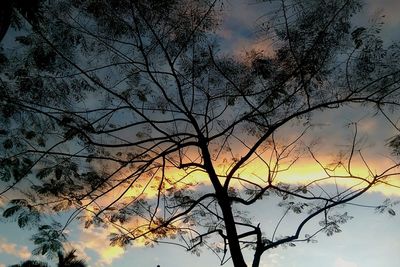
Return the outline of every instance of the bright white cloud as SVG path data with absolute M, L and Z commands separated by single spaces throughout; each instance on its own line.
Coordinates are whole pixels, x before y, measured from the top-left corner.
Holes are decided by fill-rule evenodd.
M 3 253 L 12 255 L 25 260 L 31 257 L 31 253 L 27 246 L 20 246 L 16 244 L 12 243 L 9 243 L 6 239 L 2 238 L 0 238 L 0 253 Z
M 341 258 L 337 258 L 339 259 L 336 259 L 334 267 L 359 267 L 356 263 L 345 260 Z
M 123 256 L 124 252 L 124 249 L 119 247 L 113 247 L 109 245 L 109 241 L 108 236 L 109 232 L 105 229 L 96 228 L 90 228 L 88 229 L 83 229 L 80 235 L 79 241 L 75 242 L 71 245 L 79 251 L 81 252 L 81 257 L 89 261 L 91 257 L 88 257 L 86 253 L 90 251 L 94 252 L 98 255 L 99 259 L 94 264 L 94 266 L 111 266 L 112 262 L 117 259 Z
M 277 267 L 281 266 L 281 261 L 284 260 L 284 257 L 281 255 L 277 253 L 270 253 L 266 255 L 266 259 L 261 259 L 260 266 L 263 267 Z

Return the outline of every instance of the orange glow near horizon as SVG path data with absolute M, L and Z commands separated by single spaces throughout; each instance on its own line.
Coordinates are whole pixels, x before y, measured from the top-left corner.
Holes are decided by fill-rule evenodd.
M 328 171 L 329 177 L 323 168 L 311 157 L 302 157 L 288 168 L 290 160 L 281 164 L 276 168 L 273 182 L 276 184 L 280 182 L 295 185 L 305 185 L 312 182 L 318 181 L 318 185 L 322 187 L 326 186 L 337 185 L 342 191 L 359 183 L 361 181 L 351 177 L 344 167 L 338 167 L 331 171 Z M 158 190 L 160 182 L 159 173 L 155 173 L 152 180 L 146 179 L 138 180 L 137 186 L 130 187 L 123 195 L 125 188 L 118 188 L 101 198 L 97 204 L 106 205 L 112 202 L 116 196 L 123 194 L 120 204 L 124 201 L 131 201 L 134 199 L 153 199 L 158 197 Z M 176 185 L 166 184 L 164 188 L 166 190 L 174 185 L 176 189 L 184 188 L 185 184 L 192 183 L 191 190 L 196 190 L 196 185 L 211 185 L 210 180 L 205 172 L 197 171 L 188 175 L 187 171 L 177 169 L 172 167 L 165 170 L 165 175 L 170 183 L 176 182 Z M 351 166 L 351 175 L 356 176 L 371 180 L 373 176 L 382 172 L 394 164 L 388 159 L 370 159 L 368 165 L 370 171 L 360 158 L 355 157 Z M 238 170 L 235 176 L 243 179 L 247 179 L 251 182 L 257 182 L 264 186 L 267 182 L 268 170 L 267 166 L 261 159 L 254 159 L 251 163 Z M 390 197 L 400 197 L 400 177 L 395 175 L 388 181 L 395 186 L 391 186 L 381 183 L 371 188 L 368 192 L 380 193 Z M 125 229 L 137 229 L 136 235 L 149 230 L 149 223 L 146 219 L 135 216 L 136 217 L 124 224 Z M 115 246 L 97 251 L 103 260 L 119 258 L 125 252 L 122 248 Z M 146 247 L 150 238 L 157 239 L 157 234 L 149 233 L 147 237 L 142 237 L 136 240 L 133 245 L 136 247 Z M 217 173 L 221 176 L 221 182 L 225 181 L 223 177 L 229 169 L 226 164 L 215 164 Z M 97 235 L 106 241 L 111 229 L 104 229 Z M 243 189 L 243 185 L 237 180 L 233 179 L 231 184 L 235 189 L 239 190 Z M 325 164 L 331 162 L 331 157 L 326 156 L 319 158 L 321 164 Z M 176 235 L 175 231 L 171 228 L 171 232 L 165 233 L 165 237 Z M 173 223 L 178 229 L 180 225 L 184 224 L 181 219 Z M 400 169 L 393 169 L 390 173 L 395 174 Z M 367 183 L 362 183 L 358 188 L 365 187 Z M 150 227 L 158 225 L 156 223 L 151 223 Z M 128 171 L 120 175 L 129 175 Z M 328 177 L 326 180 L 318 180 L 324 177 Z M 342 164 L 347 167 L 347 161 Z
M 360 158 L 355 158 L 352 162 L 350 175 L 347 170 L 347 161 L 342 163 L 346 167 L 340 166 L 332 170 L 326 172 L 315 160 L 310 157 L 304 157 L 297 160 L 293 165 L 289 162 L 279 164 L 278 166 L 272 164 L 269 166 L 273 169 L 270 173 L 266 164 L 260 160 L 255 160 L 241 168 L 239 168 L 235 174 L 236 179 L 232 179 L 231 186 L 240 191 L 246 183 L 245 179 L 251 183 L 257 183 L 261 186 L 266 186 L 269 173 L 273 175 L 272 183 L 276 184 L 280 182 L 293 185 L 298 185 L 317 184 L 320 186 L 336 185 L 342 188 L 348 188 L 354 186 L 358 188 L 366 186 L 365 182 L 360 184 L 361 180 L 356 177 L 370 181 L 374 175 L 378 175 L 394 164 L 388 159 L 380 159 L 370 160 L 368 167 L 362 162 Z M 151 177 L 142 177 L 137 180 L 134 185 L 128 188 L 124 187 L 119 187 L 104 196 L 96 204 L 105 205 L 112 202 L 116 196 L 122 196 L 121 201 L 132 201 L 136 199 L 150 199 L 157 198 L 160 185 L 160 170 Z M 165 177 L 163 189 L 167 191 L 173 187 L 176 189 L 191 188 L 196 191 L 196 185 L 212 185 L 206 173 L 199 170 L 189 173 L 190 171 L 171 167 L 165 169 Z M 383 183 L 378 184 L 372 187 L 368 192 L 378 192 L 388 196 L 400 196 L 400 177 L 394 174 L 400 171 L 397 167 L 388 172 L 393 175 L 384 181 L 394 186 Z M 223 184 L 226 175 L 229 170 L 226 164 L 216 164 L 215 168 L 218 175 L 220 175 L 220 180 Z M 319 159 L 323 165 L 330 161 L 330 157 L 326 156 Z M 120 176 L 125 177 L 130 174 L 121 172 Z

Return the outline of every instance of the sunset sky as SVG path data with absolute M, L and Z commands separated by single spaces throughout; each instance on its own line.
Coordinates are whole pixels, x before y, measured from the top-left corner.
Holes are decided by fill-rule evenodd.
M 296 243 L 296 247 L 292 247 L 272 249 L 263 255 L 261 267 L 398 267 L 400 260 L 400 216 L 393 216 L 387 213 L 377 214 L 373 208 L 358 207 L 356 205 L 346 209 L 354 218 L 342 227 L 343 232 L 327 237 L 324 233 L 317 236 L 318 243 Z M 365 107 L 347 107 L 342 109 L 318 114 L 313 118 L 315 125 L 322 125 L 313 129 L 303 138 L 307 142 L 316 137 L 320 137 L 317 153 L 319 159 L 328 164 L 335 156 L 331 151 L 335 148 L 347 145 L 352 137 L 352 128 L 347 125 L 356 121 L 358 125 L 359 135 L 363 141 L 363 152 L 372 170 L 378 173 L 393 162 L 386 155 L 391 154 L 385 144 L 397 132 L 382 117 Z M 179 247 L 164 245 L 149 248 L 138 245 L 129 247 L 125 249 L 108 246 L 108 231 L 104 229 L 84 229 L 75 225 L 70 230 L 69 245 L 77 249 L 81 258 L 86 259 L 91 267 L 104 267 L 108 266 L 129 267 L 141 266 L 146 267 L 186 267 L 218 266 L 218 259 L 209 251 L 204 248 L 200 257 L 185 251 Z M 256 24 L 267 11 L 264 4 L 258 1 L 228 0 L 224 6 L 226 16 L 218 34 L 223 44 L 220 48 L 241 57 L 250 49 L 263 49 L 265 54 L 272 53 L 269 41 L 264 39 L 257 39 L 254 33 Z M 31 258 L 32 242 L 28 240 L 33 232 L 18 229 L 16 225 L 0 217 L 0 267 L 4 267 Z M 385 41 L 400 40 L 400 0 L 368 0 L 362 13 L 353 19 L 357 23 L 369 23 L 369 18 L 379 15 L 386 15 L 382 19 L 385 23 L 382 33 Z M 289 171 L 282 174 L 280 178 L 285 182 L 302 182 L 322 176 L 323 172 L 311 157 L 305 155 Z M 272 198 L 267 201 L 260 201 L 249 209 L 250 214 L 264 225 L 276 225 L 285 211 L 277 206 L 278 201 Z M 353 203 L 355 204 L 374 205 L 381 203 L 387 198 L 400 199 L 400 189 L 381 185 Z M 281 235 L 292 234 L 296 228 L 296 221 L 284 220 L 280 228 Z M 243 171 L 243 175 L 257 175 L 257 171 L 262 171 L 256 164 Z M 356 159 L 354 168 L 356 173 L 365 171 L 360 160 Z M 318 224 L 318 219 L 304 230 L 312 232 L 312 224 Z M 284 132 L 285 138 L 289 139 L 292 137 L 290 132 Z M 400 187 L 400 181 L 398 176 L 393 182 Z M 400 215 L 400 205 L 395 210 Z M 252 254 L 246 254 L 247 259 L 251 258 Z M 37 259 L 46 261 L 47 259 L 39 257 Z M 229 261 L 225 266 L 232 266 Z M 2 203 L 0 198 L 0 208 Z

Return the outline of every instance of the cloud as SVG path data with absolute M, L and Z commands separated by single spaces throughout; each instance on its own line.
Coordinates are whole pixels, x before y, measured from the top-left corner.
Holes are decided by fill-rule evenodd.
M 109 241 L 108 236 L 109 232 L 107 229 L 93 228 L 84 229 L 79 233 L 80 235 L 79 241 L 72 243 L 71 242 L 71 246 L 77 249 L 81 254 L 80 256 L 88 261 L 91 259 L 86 253 L 93 252 L 97 254 L 98 258 L 97 262 L 94 263 L 94 266 L 111 266 L 112 262 L 117 259 L 122 257 L 125 252 L 123 248 L 119 247 L 113 247 L 109 245 Z
M 265 5 L 259 3 L 251 5 L 247 1 L 235 0 L 226 7 L 221 28 L 215 33 L 221 38 L 223 43 L 224 51 L 230 53 L 235 56 L 241 58 L 245 57 L 247 52 L 249 52 L 253 50 L 266 56 L 269 56 L 273 54 L 272 44 L 270 40 L 258 38 L 256 33 L 258 24 L 263 20 L 256 19 L 262 17 L 266 10 Z M 256 18 L 254 19 L 248 19 L 250 18 Z
M 281 261 L 284 260 L 284 257 L 281 255 L 277 253 L 270 253 L 269 255 L 268 253 L 266 257 L 269 258 L 265 261 L 262 259 L 261 258 L 260 265 L 262 267 L 276 267 L 281 266 Z
M 356 263 L 345 260 L 341 258 L 337 258 L 339 259 L 336 259 L 334 267 L 359 267 Z
M 3 253 L 12 255 L 25 260 L 31 257 L 31 253 L 27 246 L 17 246 L 19 245 L 13 243 L 9 243 L 6 239 L 2 238 L 0 238 L 0 253 Z
M 360 129 L 363 133 L 367 133 L 376 132 L 379 125 L 376 119 L 372 118 L 368 118 L 363 120 L 358 123 L 359 131 Z

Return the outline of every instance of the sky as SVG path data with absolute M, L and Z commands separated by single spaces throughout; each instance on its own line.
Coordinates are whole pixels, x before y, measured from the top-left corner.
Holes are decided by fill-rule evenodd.
M 319 235 L 316 243 L 298 243 L 296 247 L 278 248 L 265 253 L 262 259 L 261 267 L 372 267 L 380 266 L 387 267 L 397 267 L 400 260 L 400 216 L 392 216 L 388 214 L 378 214 L 372 209 L 356 207 L 350 209 L 351 215 L 355 217 L 342 227 L 343 232 L 330 237 Z M 159 264 L 163 267 L 185 267 L 218 266 L 218 260 L 210 251 L 204 250 L 200 257 L 184 251 L 182 248 L 165 245 L 159 245 L 154 248 L 132 246 L 125 249 L 108 246 L 107 231 L 103 229 L 81 229 L 77 227 L 71 227 L 69 245 L 78 249 L 82 258 L 86 259 L 90 266 L 95 267 L 117 266 L 122 267 L 135 266 L 154 267 Z M 319 129 L 319 134 L 326 137 L 321 143 L 338 140 L 335 146 L 341 146 L 351 135 L 343 122 L 359 121 L 360 133 L 365 137 L 369 155 L 378 167 L 385 164 L 384 142 L 396 132 L 381 118 L 366 116 L 364 110 L 351 108 L 320 114 L 314 118 L 316 123 L 323 123 L 337 117 L 343 118 L 339 124 L 331 124 Z M 262 19 L 265 10 L 260 3 L 238 0 L 229 0 L 225 6 L 226 16 L 223 24 L 217 33 L 225 44 L 224 48 L 237 55 L 243 55 L 250 48 L 258 49 L 262 48 L 266 54 L 271 53 L 269 41 L 256 39 L 254 33 L 256 26 L 254 22 L 257 18 Z M 15 224 L 0 218 L 0 267 L 4 267 L 31 258 L 32 243 L 28 240 L 32 232 L 18 229 Z M 362 13 L 355 18 L 357 22 L 368 23 L 368 18 L 377 14 L 384 14 L 385 25 L 382 34 L 386 40 L 400 40 L 400 16 L 400 0 L 369 0 Z M 265 224 L 275 224 L 284 211 L 276 207 L 277 203 L 272 200 L 251 207 L 249 211 Z M 383 188 L 364 196 L 359 203 L 380 203 L 387 198 L 400 199 L 400 192 Z M 300 163 L 292 172 L 296 175 L 311 176 L 318 172 L 315 166 L 309 167 L 311 163 L 307 160 Z M 282 221 L 281 233 L 292 233 L 296 224 L 291 221 Z M 246 254 L 246 258 L 251 258 L 251 254 Z M 312 231 L 312 227 L 304 231 Z M 227 266 L 232 266 L 228 261 Z M 327 157 L 333 155 L 321 155 Z M 37 259 L 47 260 L 41 257 Z

